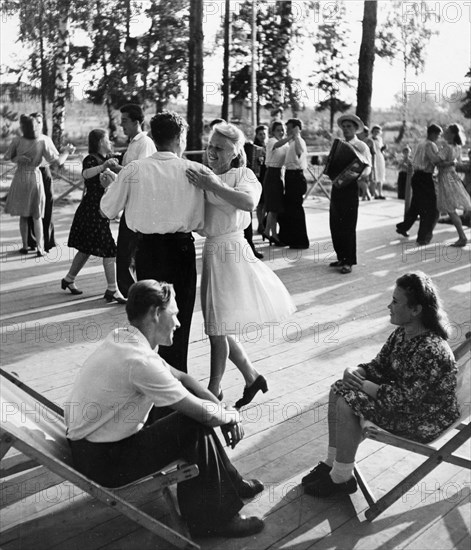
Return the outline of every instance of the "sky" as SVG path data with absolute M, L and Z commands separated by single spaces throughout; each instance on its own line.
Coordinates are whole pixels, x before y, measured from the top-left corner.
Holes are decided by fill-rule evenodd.
M 434 25 L 439 34 L 432 37 L 426 51 L 426 63 L 423 73 L 416 76 L 412 74 L 408 76 L 407 90 L 410 95 L 417 95 L 422 99 L 429 97 L 448 100 L 456 91 L 463 93 L 470 87 L 470 78 L 464 76 L 471 65 L 471 1 L 450 2 L 442 1 L 428 1 L 430 13 L 434 20 Z M 387 61 L 376 57 L 374 75 L 372 104 L 373 108 L 388 108 L 396 103 L 395 96 L 402 91 L 403 72 L 402 65 L 398 60 L 391 64 Z M 1 43 L 1 64 L 18 65 L 26 56 L 15 42 L 17 35 L 17 20 L 3 13 L 0 21 Z M 210 102 L 219 103 L 221 99 L 217 88 L 220 83 L 222 72 L 222 50 L 215 50 L 215 55 L 205 58 L 205 71 L 206 95 Z M 205 0 L 204 5 L 204 30 L 206 47 L 212 48 L 215 32 L 220 28 L 224 2 L 220 0 Z M 347 18 L 351 31 L 351 51 L 357 59 L 361 40 L 363 1 L 346 0 Z M 308 15 L 304 1 L 292 0 L 293 11 L 297 17 L 307 19 L 313 26 L 335 16 L 335 2 L 323 1 L 319 10 Z M 298 44 L 293 57 L 293 73 L 306 83 L 314 63 L 314 53 L 309 44 Z M 301 90 L 301 96 L 307 104 L 313 107 L 320 97 L 319 93 L 303 84 Z M 378 23 L 383 20 L 389 0 L 379 0 L 378 5 Z M 404 1 L 402 9 L 405 14 L 421 3 Z M 344 99 L 355 103 L 355 85 Z M 232 9 L 237 10 L 238 1 L 232 0 Z M 139 20 L 135 29 L 138 33 Z

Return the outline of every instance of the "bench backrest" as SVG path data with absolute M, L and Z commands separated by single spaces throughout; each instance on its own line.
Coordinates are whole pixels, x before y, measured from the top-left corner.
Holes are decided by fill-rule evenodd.
M 6 433 L 30 446 L 71 466 L 72 462 L 71 454 L 68 442 L 66 438 L 66 428 L 63 417 L 40 402 L 6 378 L 2 376 L 0 386 L 0 399 L 1 431 Z

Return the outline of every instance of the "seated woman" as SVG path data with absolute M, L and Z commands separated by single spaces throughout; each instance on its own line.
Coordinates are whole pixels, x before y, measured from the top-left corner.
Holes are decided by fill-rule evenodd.
M 353 475 L 355 455 L 362 438 L 361 419 L 369 420 L 384 429 L 398 435 L 424 443 L 433 440 L 460 416 L 456 398 L 456 367 L 452 351 L 446 341 L 448 334 L 448 321 L 439 299 L 437 290 L 429 277 L 420 271 L 403 275 L 397 279 L 391 302 L 388 307 L 390 311 L 390 322 L 398 327 L 390 336 L 378 355 L 371 362 L 347 368 L 342 379 L 334 383 L 330 392 L 328 413 L 329 435 L 327 458 L 301 480 L 307 494 L 319 497 L 326 497 L 336 493 L 350 494 L 356 491 L 357 483 Z

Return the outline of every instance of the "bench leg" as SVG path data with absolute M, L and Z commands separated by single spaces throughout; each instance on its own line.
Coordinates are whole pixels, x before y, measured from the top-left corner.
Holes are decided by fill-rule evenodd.
M 175 498 L 169 488 L 170 487 L 166 487 L 162 489 L 162 493 L 166 503 L 168 510 L 170 514 L 172 525 L 184 536 L 189 539 L 191 539 L 191 535 L 189 531 L 188 526 L 179 513 L 177 509 L 177 504 Z

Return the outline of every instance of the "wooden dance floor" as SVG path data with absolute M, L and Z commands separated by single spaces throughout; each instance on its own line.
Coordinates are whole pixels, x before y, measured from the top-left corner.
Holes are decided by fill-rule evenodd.
M 395 234 L 395 224 L 402 218 L 403 202 L 391 197 L 385 201 L 360 202 L 358 237 L 359 264 L 350 275 L 342 275 L 327 265 L 334 259 L 328 225 L 328 200 L 310 197 L 305 203 L 311 247 L 304 251 L 270 248 L 256 235 L 256 245 L 265 255 L 264 261 L 280 276 L 292 295 L 298 310 L 288 322 L 270 327 L 240 327 L 240 337 L 257 369 L 268 379 L 269 389 L 243 411 L 246 437 L 229 455 L 245 477 L 262 479 L 267 489 L 244 508 L 244 513 L 264 516 L 266 529 L 257 536 L 243 539 L 196 539 L 203 549 L 241 550 L 246 549 L 408 549 L 469 549 L 470 471 L 448 464 L 441 465 L 372 523 L 365 521 L 366 502 L 360 491 L 350 496 L 319 500 L 303 494 L 299 484 L 302 476 L 324 457 L 327 436 L 326 405 L 329 386 L 340 377 L 345 367 L 373 358 L 392 330 L 387 309 L 396 278 L 406 271 L 420 269 L 431 275 L 438 286 L 453 325 L 452 348 L 470 331 L 470 246 L 460 250 L 446 245 L 457 239 L 453 225 L 438 224 L 430 246 L 415 248 L 416 226 L 408 240 Z M 65 246 L 76 203 L 55 207 L 56 236 L 59 246 L 45 258 L 19 255 L 18 218 L 1 215 L 1 366 L 61 405 L 65 400 L 77 371 L 86 357 L 111 329 L 127 324 L 123 306 L 104 302 L 105 280 L 100 259 L 89 262 L 76 281 L 85 294 L 77 297 L 60 290 L 60 279 L 66 275 L 74 252 Z M 139 549 L 167 547 L 142 529 L 44 469 L 38 468 L 2 482 L 0 547 L 5 550 Z M 383 494 L 423 460 L 418 456 L 368 440 L 359 449 L 358 464 L 376 495 Z M 190 373 L 206 384 L 209 372 L 209 344 L 204 335 L 200 305 L 197 299 L 190 348 Z M 243 382 L 239 373 L 230 363 L 223 382 L 225 400 L 234 403 L 242 394 Z M 148 494 L 135 496 L 145 510 L 165 520 L 164 502 Z M 198 270 L 200 273 L 202 240 L 197 238 Z M 460 453 L 470 454 L 469 444 Z M 115 236 L 119 226 L 111 223 Z

